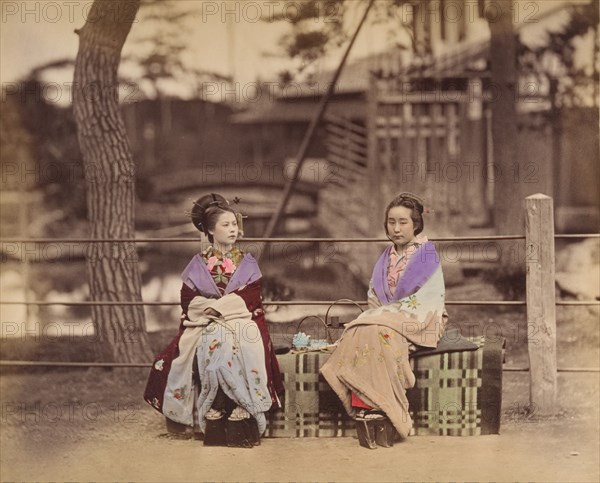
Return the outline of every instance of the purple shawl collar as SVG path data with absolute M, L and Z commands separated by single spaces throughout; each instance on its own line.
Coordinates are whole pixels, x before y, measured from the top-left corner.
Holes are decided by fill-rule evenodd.
M 214 281 L 203 259 L 201 254 L 196 254 L 181 274 L 182 281 L 189 287 L 198 291 L 203 295 L 209 297 L 221 297 L 221 293 Z M 242 259 L 227 286 L 224 294 L 230 293 L 261 278 L 262 275 L 256 261 L 252 255 L 247 252 Z
M 415 293 L 421 288 L 434 273 L 440 265 L 440 261 L 432 241 L 428 241 L 419 246 L 410 258 L 404 271 L 398 281 L 395 293 L 391 294 L 387 280 L 389 264 L 390 253 L 392 249 L 391 245 L 387 247 L 377 261 L 374 268 L 372 278 L 373 289 L 381 302 L 385 305 L 399 300 Z

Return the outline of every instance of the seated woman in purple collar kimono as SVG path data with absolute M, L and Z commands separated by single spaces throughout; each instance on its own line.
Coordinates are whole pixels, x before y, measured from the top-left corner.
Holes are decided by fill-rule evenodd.
M 423 233 L 423 202 L 414 194 L 402 193 L 391 202 L 386 209 L 384 223 L 387 236 L 394 243 L 386 248 L 375 264 L 368 292 L 369 309 L 347 325 L 335 351 L 321 369 L 321 373 L 340 398 L 347 412 L 356 419 L 374 420 L 380 418 L 388 419 L 402 438 L 408 436 L 412 423 L 408 410 L 408 403 L 405 392 L 415 384 L 415 378 L 409 362 L 409 353 L 415 346 L 436 347 L 444 331 L 446 320 L 444 306 L 445 288 L 440 260 L 433 245 Z
M 234 245 L 239 235 L 238 216 L 221 195 L 211 194 L 197 200 L 191 214 L 193 225 L 207 236 L 212 245 L 201 253 L 194 256 L 182 273 L 181 305 L 183 313 L 179 333 L 166 349 L 155 358 L 144 396 L 146 401 L 167 417 L 168 427 L 174 422 L 185 426 L 199 428 L 204 435 L 204 444 L 211 444 L 249 447 L 258 443 L 258 438 L 266 428 L 265 412 L 273 405 L 279 405 L 278 395 L 283 389 L 280 372 L 265 319 L 260 290 L 261 271 L 252 255 L 244 253 Z

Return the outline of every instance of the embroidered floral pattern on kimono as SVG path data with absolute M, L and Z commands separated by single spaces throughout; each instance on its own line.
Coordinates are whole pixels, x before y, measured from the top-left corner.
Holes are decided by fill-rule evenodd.
M 379 332 L 379 337 L 381 341 L 384 346 L 390 346 L 390 342 L 391 334 L 382 332 Z
M 225 254 L 210 246 L 200 254 L 195 255 L 182 274 L 182 308 L 186 316 L 183 321 L 184 330 L 169 347 L 169 358 L 161 354 L 155 361 L 144 398 L 171 420 L 199 428 L 202 433 L 206 428 L 206 417 L 220 389 L 237 405 L 247 410 L 257 422 L 259 434 L 266 430 L 266 413 L 277 399 L 271 388 L 278 389 L 282 386 L 276 358 L 272 351 L 265 319 L 254 320 L 252 312 L 263 315 L 260 292 L 260 272 L 254 258 L 235 247 Z M 217 311 L 218 317 L 207 316 L 209 307 Z M 201 385 L 200 391 L 195 390 L 196 377 Z M 248 332 L 259 335 L 249 340 Z
M 187 386 L 182 386 L 184 387 L 177 388 L 174 390 L 173 397 L 178 400 L 181 400 L 185 398 L 187 389 Z
M 265 395 L 257 388 L 255 388 L 255 392 L 256 396 L 262 400 L 266 400 L 267 399 Z
M 387 279 L 391 294 L 395 292 L 399 278 L 402 276 L 411 257 L 423 243 L 427 242 L 427 236 L 420 234 L 415 237 L 413 244 L 407 247 L 405 253 L 398 253 L 395 247 L 392 247 L 390 253 Z
M 353 364 L 355 366 L 366 363 L 368 359 L 374 351 L 374 348 L 370 348 L 367 343 L 362 349 L 358 348 L 355 353 Z
M 221 291 L 223 291 L 236 270 L 243 257 L 243 253 L 236 247 L 234 247 L 229 251 L 223 254 L 213 247 L 208 247 L 202 254 L 208 269 L 213 279 Z
M 209 350 L 209 356 L 212 356 L 215 350 L 221 346 L 221 342 L 219 340 L 215 339 L 213 339 L 208 348 Z
M 420 304 L 417 299 L 416 295 L 412 295 L 408 297 L 407 306 L 415 311 L 416 309 Z
M 435 347 L 444 331 L 444 296 L 445 290 L 441 263 L 434 246 L 424 235 L 419 235 L 404 252 L 398 253 L 393 246 L 388 246 L 375 263 L 368 293 L 369 308 L 346 326 L 335 350 L 319 371 L 339 397 L 349 415 L 353 417 L 357 414 L 357 408 L 371 407 L 383 410 L 402 438 L 408 436 L 412 423 L 408 410 L 407 389 L 414 386 L 416 379 L 409 361 L 409 348 L 411 344 L 427 347 Z

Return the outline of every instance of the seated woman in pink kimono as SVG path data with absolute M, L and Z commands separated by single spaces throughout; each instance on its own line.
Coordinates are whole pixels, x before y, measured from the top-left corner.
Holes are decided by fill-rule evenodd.
M 444 308 L 445 288 L 440 260 L 432 243 L 423 234 L 423 201 L 412 193 L 402 193 L 391 202 L 386 209 L 384 223 L 387 235 L 392 242 L 384 251 L 375 264 L 368 292 L 369 309 L 347 325 L 334 352 L 321 369 L 322 374 L 341 400 L 349 415 L 356 419 L 360 445 L 376 449 L 375 433 L 382 432 L 381 445 L 391 445 L 390 437 L 382 434 L 397 431 L 402 438 L 408 436 L 412 423 L 408 410 L 406 389 L 414 386 L 415 380 L 409 361 L 409 352 L 418 346 L 435 348 L 444 331 L 446 318 Z
M 250 447 L 259 443 L 259 438 L 266 428 L 266 412 L 274 405 L 279 405 L 278 395 L 283 389 L 280 372 L 265 319 L 260 289 L 261 272 L 255 259 L 235 246 L 239 231 L 238 222 L 240 218 L 221 195 L 209 194 L 197 200 L 191 214 L 193 225 L 207 236 L 212 245 L 202 252 L 194 256 L 182 273 L 181 304 L 183 313 L 179 333 L 166 349 L 155 358 L 143 399 L 167 417 L 167 427 L 185 426 L 198 428 L 204 435 L 204 444 Z

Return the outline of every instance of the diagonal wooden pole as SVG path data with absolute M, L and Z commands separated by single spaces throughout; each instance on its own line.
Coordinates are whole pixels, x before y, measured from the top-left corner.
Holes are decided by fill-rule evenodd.
M 325 112 L 328 102 L 331 97 L 342 70 L 353 45 L 360 31 L 375 0 L 370 0 L 367 6 L 359 24 L 351 39 L 330 83 L 325 93 L 321 99 L 316 112 L 305 134 L 297 154 L 295 161 L 295 169 L 291 178 L 287 179 L 282 197 L 279 202 L 276 209 L 267 226 L 264 234 L 264 238 L 271 238 L 273 235 L 282 217 L 284 211 L 289 201 L 307 153 L 309 145 L 313 138 L 317 128 L 321 121 Z M 259 251 L 258 258 L 264 253 L 264 249 Z

